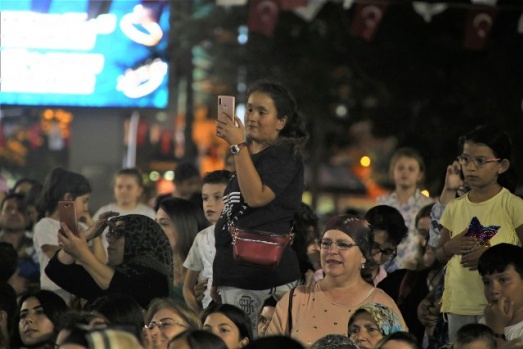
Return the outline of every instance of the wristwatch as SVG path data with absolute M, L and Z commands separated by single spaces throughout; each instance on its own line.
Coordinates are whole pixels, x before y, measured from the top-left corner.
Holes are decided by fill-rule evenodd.
M 235 145 L 231 145 L 230 148 L 230 150 L 233 155 L 237 155 L 243 147 L 244 147 L 248 144 L 245 142 L 240 143 Z

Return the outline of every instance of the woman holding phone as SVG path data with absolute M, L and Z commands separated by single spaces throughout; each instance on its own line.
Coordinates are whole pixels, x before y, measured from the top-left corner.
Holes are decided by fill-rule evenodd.
M 168 297 L 171 288 L 173 264 L 172 251 L 167 237 L 159 225 L 152 219 L 146 216 L 134 214 L 111 218 L 107 223 L 109 228 L 106 238 L 109 244 L 107 263 L 96 257 L 91 251 L 88 246 L 86 237 L 96 235 L 90 231 L 96 228 L 99 234 L 104 228 L 103 221 L 115 213 L 109 212 L 101 215 L 94 228 L 77 236 L 63 223 L 61 225 L 63 232 L 57 235 L 61 248 L 49 262 L 45 270 L 48 277 L 58 285 L 73 294 L 89 301 L 108 294 L 121 293 L 132 297 L 145 309 L 153 298 L 160 297 Z
M 280 83 L 268 81 L 259 81 L 249 89 L 245 115 L 245 126 L 236 115 L 225 115 L 230 118 L 218 117 L 216 135 L 229 143 L 234 159 L 236 171 L 225 191 L 224 200 L 225 206 L 215 228 L 216 246 L 216 255 L 213 267 L 213 293 L 216 300 L 239 307 L 247 313 L 251 320 L 254 334 L 256 332 L 258 315 L 266 298 L 273 296 L 278 298 L 297 284 L 300 277 L 300 270 L 297 257 L 290 245 L 286 247 L 278 267 L 268 269 L 238 264 L 233 257 L 232 238 L 228 230 L 231 225 L 239 228 L 265 231 L 278 234 L 290 233 L 292 227 L 294 215 L 299 209 L 304 188 L 304 167 L 300 152 L 308 138 L 303 116 L 298 112 L 296 102 L 288 90 Z

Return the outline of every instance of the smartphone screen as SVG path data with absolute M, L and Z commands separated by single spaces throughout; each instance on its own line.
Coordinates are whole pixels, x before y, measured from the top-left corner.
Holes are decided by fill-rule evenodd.
M 78 236 L 79 234 L 77 223 L 77 219 L 75 205 L 74 201 L 59 201 L 59 210 L 60 222 L 64 222 L 73 233 Z
M 225 122 L 223 123 L 228 123 L 232 121 L 234 122 L 235 112 L 235 97 L 231 96 L 224 95 L 220 95 L 219 97 L 218 95 L 218 121 Z M 229 118 L 225 115 L 223 114 L 228 114 Z

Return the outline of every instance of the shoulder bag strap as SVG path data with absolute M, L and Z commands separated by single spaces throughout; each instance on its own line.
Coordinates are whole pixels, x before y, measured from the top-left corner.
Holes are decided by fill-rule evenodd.
M 292 288 L 290 291 L 289 295 L 288 314 L 288 318 L 287 335 L 289 335 L 290 336 L 292 328 L 292 307 L 295 288 Z

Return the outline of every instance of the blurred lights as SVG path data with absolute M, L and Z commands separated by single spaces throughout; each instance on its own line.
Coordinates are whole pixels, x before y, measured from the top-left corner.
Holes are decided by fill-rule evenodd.
M 169 180 L 173 180 L 174 178 L 174 171 L 169 171 L 165 172 L 165 173 L 163 177 L 165 178 L 163 179 Z
M 430 197 L 430 194 L 428 190 L 425 189 L 421 191 L 421 194 L 425 195 L 426 197 Z
M 149 179 L 152 181 L 156 181 L 160 178 L 160 174 L 156 171 L 152 171 L 149 175 Z
M 346 118 L 348 115 L 348 110 L 346 106 L 342 104 L 341 104 L 337 106 L 335 110 L 336 116 L 338 116 L 340 118 Z
M 238 38 L 237 36 L 238 43 L 242 45 L 247 43 L 248 39 L 248 30 L 247 26 L 243 25 L 244 26 L 240 26 L 238 32 L 239 30 Z
M 365 167 L 369 167 L 371 165 L 371 161 L 370 157 L 366 156 L 362 156 L 364 157 L 361 157 L 360 162 L 361 166 Z

